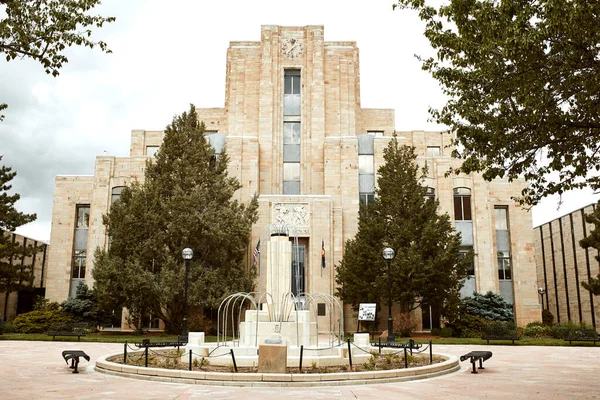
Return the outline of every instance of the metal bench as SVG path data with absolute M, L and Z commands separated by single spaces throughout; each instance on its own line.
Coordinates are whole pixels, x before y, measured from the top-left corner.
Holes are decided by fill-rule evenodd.
M 514 346 L 516 340 L 520 340 L 521 338 L 518 333 L 516 329 L 508 329 L 504 327 L 500 326 L 489 326 L 491 327 L 484 328 L 482 332 L 481 339 L 486 340 L 488 345 L 489 345 L 490 340 L 510 340 Z
M 76 332 L 70 331 L 72 332 L 66 331 L 51 331 L 47 333 L 48 336 L 52 336 L 54 341 L 56 336 L 77 336 L 79 342 L 81 336 L 86 336 L 85 333 L 81 332 Z
M 483 361 L 485 361 L 492 357 L 492 352 L 488 351 L 472 351 L 460 357 L 461 362 L 465 360 L 469 359 L 472 364 L 472 373 L 478 373 L 476 369 L 475 363 L 479 360 L 479 369 L 485 369 L 483 366 Z
M 593 342 L 594 346 L 595 346 L 596 341 L 600 341 L 600 336 L 595 329 L 578 329 L 569 336 L 565 337 L 564 341 L 569 341 L 570 346 L 573 341 L 589 341 Z
M 73 373 L 79 373 L 78 368 L 79 361 L 80 357 L 82 357 L 89 362 L 90 358 L 86 353 L 80 350 L 66 350 L 61 353 L 68 366 L 69 359 L 71 362 L 70 368 L 73 369 Z

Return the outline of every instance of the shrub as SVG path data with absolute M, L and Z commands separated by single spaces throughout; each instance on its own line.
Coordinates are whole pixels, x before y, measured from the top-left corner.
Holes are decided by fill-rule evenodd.
M 440 328 L 432 328 L 431 331 L 431 335 L 436 336 L 440 336 L 441 330 Z
M 513 322 L 497 321 L 491 321 L 486 327 L 486 331 L 487 335 L 492 336 L 509 336 L 513 335 L 516 330 L 516 326 Z
M 394 331 L 402 337 L 410 337 L 413 331 L 415 331 L 417 327 L 417 322 L 415 317 L 410 313 L 400 313 L 394 317 L 393 324 L 394 322 Z
M 452 328 L 448 327 L 443 327 L 445 328 L 441 328 L 440 332 L 440 336 L 444 338 L 452 337 L 453 332 Z
M 489 290 L 485 295 L 475 292 L 474 292 L 472 297 L 467 297 L 462 300 L 461 308 L 466 313 L 475 316 L 479 316 L 491 321 L 496 321 L 513 322 L 514 320 L 513 306 L 505 301 L 503 297 Z
M 0 333 L 15 333 L 16 331 L 13 323 L 11 322 L 3 322 L 2 325 L 2 329 L 1 327 Z
M 34 300 L 33 309 L 35 311 L 42 311 L 59 310 L 60 306 L 58 302 L 52 302 L 48 299 L 42 296 L 36 296 Z
M 205 316 L 197 314 L 193 314 L 188 320 L 188 326 L 190 332 L 203 332 L 207 335 L 216 335 L 217 331 L 215 327 L 216 326 L 211 319 Z
M 449 326 L 453 328 L 453 330 L 456 336 L 466 338 L 475 338 L 481 336 L 481 329 L 487 326 L 489 322 L 484 318 L 480 316 L 476 316 L 465 313 L 462 313 L 457 320 L 456 320 Z
M 73 320 L 69 315 L 59 310 L 35 310 L 28 313 L 18 315 L 13 321 L 13 325 L 16 332 L 21 333 L 44 333 L 53 330 L 71 330 L 73 327 Z
M 549 327 L 553 325 L 554 317 L 552 313 L 547 309 L 544 309 L 542 312 L 542 324 Z
M 552 337 L 559 339 L 572 338 L 576 338 L 583 335 L 583 330 L 594 330 L 593 326 L 584 322 L 577 324 L 571 321 L 566 322 L 557 324 L 552 327 L 551 330 Z
M 551 336 L 551 331 L 550 327 L 546 326 L 541 322 L 533 322 L 528 324 L 522 328 L 522 332 L 523 336 L 528 337 L 541 338 Z

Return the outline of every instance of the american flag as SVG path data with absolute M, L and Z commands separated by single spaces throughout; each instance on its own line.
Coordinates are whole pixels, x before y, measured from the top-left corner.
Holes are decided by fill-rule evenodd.
M 260 256 L 260 238 L 257 243 L 256 247 L 253 252 L 253 264 L 256 265 Z
M 322 259 L 322 268 L 326 268 L 325 253 L 324 240 L 322 240 L 322 253 L 321 251 Z

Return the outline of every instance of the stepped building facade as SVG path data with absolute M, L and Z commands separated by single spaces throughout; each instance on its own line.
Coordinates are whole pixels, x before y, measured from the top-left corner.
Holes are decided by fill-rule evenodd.
M 235 194 L 240 201 L 248 201 L 255 193 L 259 194 L 259 221 L 254 225 L 248 259 L 252 261 L 252 251 L 267 224 L 287 222 L 297 227 L 301 288 L 310 293 L 335 293 L 335 266 L 342 258 L 345 242 L 356 234 L 359 202 L 371 202 L 374 197 L 377 170 L 383 161 L 383 150 L 395 133 L 400 143 L 416 147 L 420 163 L 427 163 L 430 171 L 425 183 L 429 195 L 439 199 L 441 212 L 448 212 L 462 236 L 465 252 L 473 247 L 476 256 L 463 293 L 494 291 L 502 294 L 514 307 L 518 325 L 540 319 L 541 306 L 538 299 L 531 215 L 514 204 L 510 197 L 519 194 L 525 183 L 502 180 L 486 182 L 478 174 L 444 177 L 446 171 L 460 162 L 450 157 L 450 135 L 442 132 L 396 132 L 394 109 L 362 109 L 360 101 L 359 52 L 355 42 L 331 42 L 325 40 L 323 26 L 288 27 L 262 26 L 260 41 L 231 42 L 227 52 L 225 104 L 223 108 L 197 109 L 200 119 L 205 123 L 209 140 L 217 152 L 226 147 L 230 159 L 229 174 L 236 177 L 243 187 Z M 92 255 L 95 248 L 109 245 L 102 219 L 123 188 L 135 180 L 143 180 L 145 162 L 161 146 L 163 131 L 133 130 L 129 157 L 97 156 L 94 176 L 58 176 L 56 180 L 47 287 L 47 296 L 52 300 L 61 301 L 73 294 L 79 280 L 91 283 Z M 356 330 L 356 313 L 345 307 L 345 330 Z M 431 327 L 432 319 L 424 309 L 422 323 L 424 329 Z M 321 266 L 323 248 L 325 252 L 325 269 Z M 264 277 L 258 285 L 265 286 Z

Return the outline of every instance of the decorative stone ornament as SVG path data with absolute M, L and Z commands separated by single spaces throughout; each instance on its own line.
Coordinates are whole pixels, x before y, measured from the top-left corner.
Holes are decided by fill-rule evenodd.
M 303 42 L 299 39 L 289 38 L 284 39 L 281 47 L 282 53 L 285 56 L 289 59 L 295 59 L 299 57 L 303 54 Z

